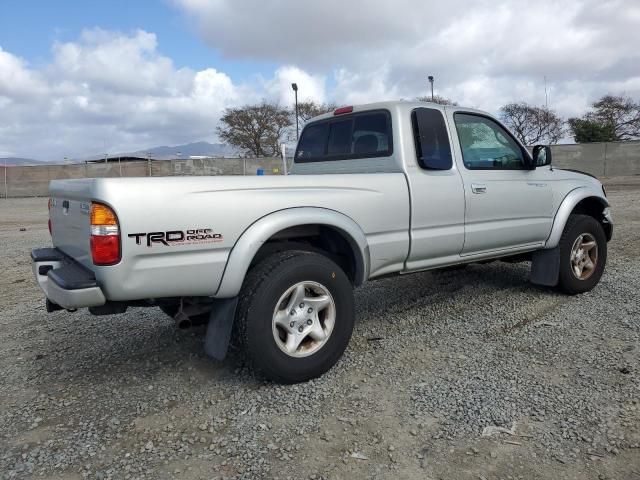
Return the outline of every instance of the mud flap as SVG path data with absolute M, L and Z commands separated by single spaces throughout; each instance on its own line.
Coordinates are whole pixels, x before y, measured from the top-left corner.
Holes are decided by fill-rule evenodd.
M 556 286 L 559 281 L 560 257 L 560 249 L 558 247 L 552 249 L 540 250 L 533 253 L 530 280 L 534 284 L 545 286 Z
M 217 300 L 211 312 L 205 339 L 205 350 L 206 354 L 218 360 L 223 360 L 226 356 L 231 335 L 236 309 L 238 302 L 238 297 L 233 298 Z

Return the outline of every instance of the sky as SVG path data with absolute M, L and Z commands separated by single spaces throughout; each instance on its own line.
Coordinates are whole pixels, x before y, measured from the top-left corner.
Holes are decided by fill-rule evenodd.
M 435 93 L 465 105 L 497 113 L 504 103 L 524 101 L 536 105 L 545 104 L 545 76 L 549 106 L 565 118 L 583 114 L 592 102 L 606 93 L 627 95 L 640 100 L 640 1 L 636 0 L 372 0 L 113 0 L 97 2 L 75 0 L 3 0 L 0 6 L 0 155 L 55 160 L 198 141 L 218 142 L 215 131 L 224 109 L 269 100 L 288 106 L 293 103 L 292 81 L 299 85 L 299 98 L 346 105 L 386 100 L 411 99 L 428 93 L 427 75 L 435 76 Z

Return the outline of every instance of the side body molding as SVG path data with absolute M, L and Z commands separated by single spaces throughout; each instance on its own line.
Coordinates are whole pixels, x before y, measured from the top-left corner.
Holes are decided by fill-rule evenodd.
M 255 255 L 265 242 L 275 234 L 287 228 L 305 225 L 322 225 L 336 228 L 345 238 L 349 243 L 356 259 L 356 273 L 355 284 L 360 285 L 368 278 L 370 265 L 369 250 L 365 234 L 356 222 L 349 217 L 339 212 L 329 209 L 313 207 L 296 207 L 274 212 L 259 219 L 245 230 L 234 246 L 229 256 L 221 282 L 214 296 L 218 298 L 228 298 L 236 296 L 240 291 L 244 278 Z
M 597 199 L 602 205 L 602 209 L 609 207 L 609 203 L 602 194 L 594 189 L 583 187 L 578 187 L 568 193 L 561 203 L 556 213 L 551 231 L 544 248 L 549 249 L 557 247 L 563 232 L 565 226 L 571 213 L 578 203 L 587 198 L 591 197 Z

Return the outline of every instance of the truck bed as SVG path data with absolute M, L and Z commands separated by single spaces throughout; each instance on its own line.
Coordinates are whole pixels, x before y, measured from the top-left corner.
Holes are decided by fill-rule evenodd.
M 51 213 L 53 245 L 92 271 L 108 299 L 118 301 L 167 296 L 211 296 L 216 294 L 230 252 L 241 235 L 250 225 L 268 214 L 290 208 L 313 207 L 338 211 L 352 219 L 360 226 L 367 239 L 371 254 L 370 277 L 401 270 L 409 249 L 409 197 L 405 178 L 402 173 L 369 174 L 305 175 L 251 177 L 218 176 L 203 177 L 113 178 L 71 180 L 56 180 L 51 183 L 52 209 Z M 114 266 L 94 266 L 89 254 L 89 208 L 92 201 L 103 203 L 113 208 L 117 214 L 121 233 L 122 261 Z M 179 243 L 149 241 L 148 233 L 193 232 L 208 230 L 215 238 L 199 238 Z

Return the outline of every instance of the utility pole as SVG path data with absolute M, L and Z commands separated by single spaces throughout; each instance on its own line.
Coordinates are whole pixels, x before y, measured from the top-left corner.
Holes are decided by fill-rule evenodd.
M 295 106 L 296 128 L 296 142 L 299 138 L 299 122 L 298 117 L 299 119 L 298 112 L 298 88 L 297 83 L 292 83 L 291 85 L 295 95 Z
M 545 74 L 544 79 L 545 101 L 545 114 L 544 114 L 547 118 L 547 143 L 550 139 L 550 124 L 548 123 L 549 117 L 548 97 L 547 84 L 547 78 Z
M 5 199 L 8 199 L 8 195 L 7 176 L 7 158 L 5 158 L 4 163 L 4 185 L 5 195 Z
M 428 77 L 429 84 L 430 82 L 431 94 L 431 100 L 433 103 L 434 99 L 434 77 L 430 75 Z

